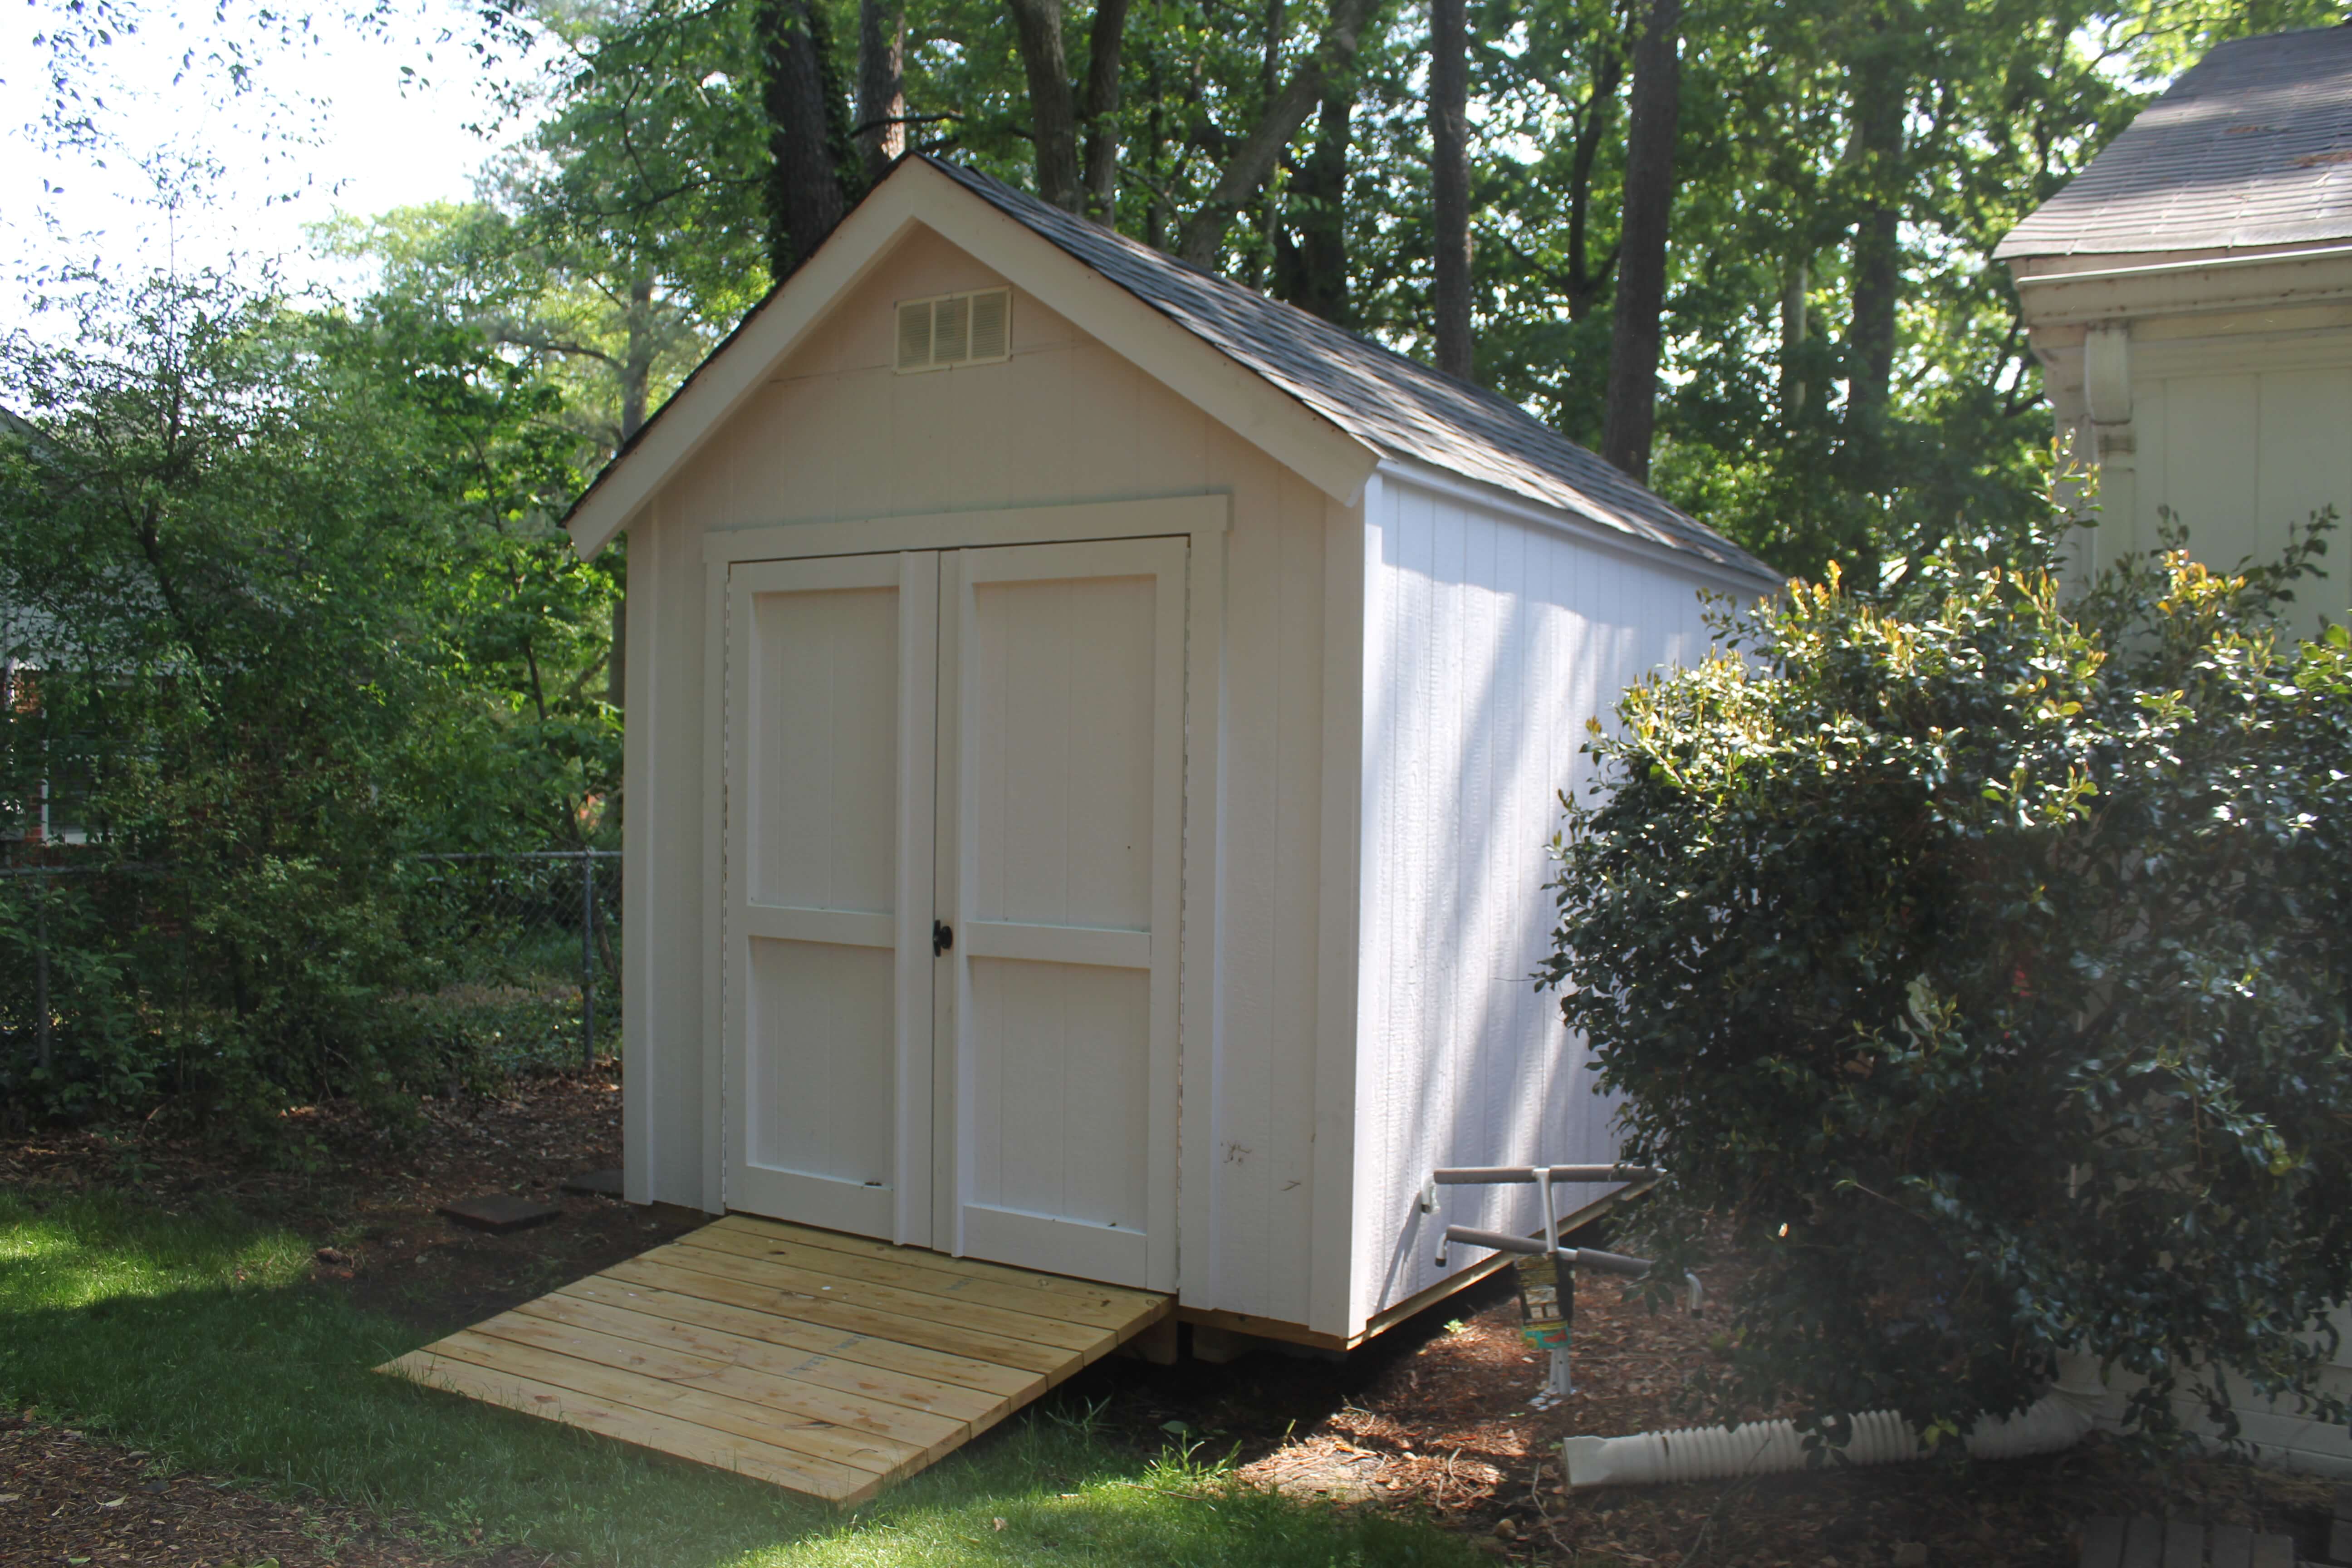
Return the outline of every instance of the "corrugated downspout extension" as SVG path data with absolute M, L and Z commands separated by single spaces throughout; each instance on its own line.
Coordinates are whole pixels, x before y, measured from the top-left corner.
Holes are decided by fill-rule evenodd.
M 1808 1464 L 1802 1437 L 1788 1419 L 1740 1426 L 1658 1431 L 1617 1437 L 1575 1436 L 1562 1442 L 1563 1458 L 1570 1488 L 1694 1481 L 1799 1470 Z M 1981 1419 L 1964 1440 L 1971 1457 L 1996 1459 L 2059 1451 L 2073 1446 L 2092 1429 L 2091 1418 L 2073 1401 L 2049 1394 L 2017 1416 Z M 1924 1458 L 1916 1432 L 1892 1411 L 1874 1411 L 1856 1417 L 1843 1460 L 1852 1465 L 1875 1465 Z

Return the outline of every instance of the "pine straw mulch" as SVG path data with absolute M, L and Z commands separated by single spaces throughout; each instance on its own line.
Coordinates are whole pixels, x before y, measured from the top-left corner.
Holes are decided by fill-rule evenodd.
M 1286 1490 L 1424 1515 L 1472 1536 L 1496 1557 L 1518 1563 L 1680 1568 L 1892 1568 L 1897 1554 L 1940 1568 L 2069 1568 L 2078 1559 L 2080 1523 L 2093 1514 L 2179 1514 L 2294 1535 L 2303 1556 L 2322 1559 L 2333 1500 L 2328 1483 L 2218 1458 L 2189 1458 L 2152 1473 L 2099 1436 L 2063 1455 L 1960 1468 L 1931 1462 L 1698 1485 L 1566 1490 L 1557 1445 L 1567 1435 L 1611 1436 L 1695 1424 L 1674 1408 L 1689 1373 L 1716 1357 L 1708 1342 L 1725 1320 L 1720 1306 L 1742 1271 L 1727 1265 L 1703 1272 L 1709 1304 L 1697 1318 L 1679 1309 L 1654 1313 L 1612 1281 L 1588 1283 L 1579 1292 L 1573 1395 L 1548 1411 L 1534 1406 L 1546 1367 L 1519 1336 L 1517 1307 L 1501 1280 L 1399 1329 L 1403 1343 L 1359 1351 L 1336 1368 L 1260 1355 L 1228 1371 L 1256 1370 L 1273 1395 L 1262 1407 L 1287 1411 L 1277 1426 L 1253 1420 L 1246 1390 L 1162 1402 L 1218 1448 L 1238 1444 L 1243 1475 Z

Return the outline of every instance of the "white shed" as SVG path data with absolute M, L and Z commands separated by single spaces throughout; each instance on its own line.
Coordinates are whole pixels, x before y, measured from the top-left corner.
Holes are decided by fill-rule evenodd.
M 1609 1160 L 1612 1117 L 1533 973 L 1549 926 L 1545 847 L 1586 731 L 1629 682 L 1706 652 L 1701 592 L 1751 595 L 1778 585 L 1759 563 L 1506 402 L 947 163 L 904 160 L 614 459 L 568 520 L 583 553 L 628 531 L 625 1138 L 628 1197 L 759 1215 L 1171 1293 L 1192 1321 L 1333 1347 L 1357 1342 L 1444 1285 L 1418 1194 L 1433 1165 Z M 1453 1221 L 1535 1232 L 1532 1188 L 1460 1194 Z
M 2226 42 L 2181 76 L 2077 177 L 2007 236 L 1995 254 L 2009 263 L 2064 446 L 2098 477 L 2095 528 L 2078 534 L 2077 563 L 2092 571 L 2126 552 L 2155 549 L 2162 508 L 2188 525 L 2189 553 L 2215 569 L 2280 552 L 2291 528 L 2331 506 L 2343 525 L 2324 559 L 2328 576 L 2301 588 L 2300 607 L 2342 621 L 2352 595 L 2352 25 Z M 2244 1398 L 2237 1405 L 2244 1436 L 2262 1458 L 2352 1477 L 2352 1436 L 2284 1405 Z M 2345 1342 L 2326 1378 L 2332 1393 L 2352 1398 L 2352 1312 L 2338 1313 Z M 2201 1405 L 2183 1395 L 2175 1402 L 2185 1426 L 2211 1431 Z M 2121 1415 L 2121 1385 L 2105 1406 L 2110 1422 Z M 2095 1378 L 2095 1368 L 2074 1365 L 2070 1378 Z
M 2098 527 L 2080 536 L 2080 560 L 2088 568 L 2155 546 L 2160 510 L 2168 508 L 2189 527 L 2190 552 L 2218 569 L 2252 555 L 2276 556 L 2293 527 L 2329 505 L 2352 531 L 2352 25 L 2223 43 L 2180 77 L 2078 176 L 2007 236 L 1995 253 L 2010 266 L 2063 442 L 2098 479 Z M 2337 534 L 2326 582 L 2304 592 L 2313 610 L 2341 617 L 2352 600 L 2351 531 Z

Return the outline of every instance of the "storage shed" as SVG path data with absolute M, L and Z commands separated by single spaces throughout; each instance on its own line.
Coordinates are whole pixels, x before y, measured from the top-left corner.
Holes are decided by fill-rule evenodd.
M 1421 1190 L 1433 1165 L 1607 1161 L 1612 1115 L 1533 974 L 1549 930 L 1547 845 L 1591 720 L 1633 681 L 1707 652 L 1701 594 L 1752 596 L 1778 586 L 1761 564 L 1505 401 L 950 163 L 909 157 L 749 318 L 604 472 L 568 521 L 583 553 L 629 534 L 625 953 L 626 1195 L 741 1212 L 1175 1295 L 1194 1321 L 1334 1347 L 1357 1342 L 1444 1283 Z M 1457 1189 L 1445 1220 L 1534 1233 L 1533 1189 Z
M 2063 445 L 2098 478 L 2094 527 L 2077 534 L 2077 565 L 2088 573 L 2126 552 L 2156 549 L 2162 508 L 2188 525 L 2190 554 L 2224 571 L 2249 555 L 2276 557 L 2293 527 L 2331 506 L 2343 524 L 2324 559 L 2327 576 L 2299 586 L 2299 605 L 2341 622 L 2352 594 L 2352 25 L 2239 40 L 2219 46 L 2177 80 L 2078 176 L 2006 237 L 1995 254 L 2009 263 Z M 2241 1383 L 2237 1416 L 2258 1458 L 2352 1477 L 2352 1436 L 2293 1407 L 2245 1394 Z M 2352 1311 L 2338 1311 L 2342 1343 L 2324 1382 L 2332 1394 L 2352 1398 Z M 2182 1394 L 2175 1405 L 2188 1428 L 2216 1432 L 2202 1405 Z M 2117 1382 L 2103 1411 L 2110 1425 L 2119 1418 L 2128 1380 Z M 2067 1381 L 2095 1388 L 2096 1366 L 2065 1367 Z
M 2220 569 L 2251 555 L 2276 556 L 2292 528 L 2328 505 L 2352 526 L 2352 25 L 2226 42 L 2181 76 L 2075 178 L 2003 239 L 1995 255 L 2009 264 L 2063 442 L 2098 479 L 2097 527 L 2080 535 L 2079 562 L 2087 569 L 2156 545 L 2160 511 L 2168 509 L 2189 527 L 2191 553 Z M 2329 577 L 2303 595 L 2313 610 L 2341 617 L 2352 600 L 2352 575 L 2333 564 Z M 2343 560 L 2342 533 L 2327 560 Z

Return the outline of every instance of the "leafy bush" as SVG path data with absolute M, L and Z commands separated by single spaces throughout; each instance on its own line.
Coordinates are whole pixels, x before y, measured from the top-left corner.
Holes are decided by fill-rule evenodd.
M 551 426 L 554 392 L 471 330 L 383 299 L 356 313 L 299 311 L 217 277 L 166 279 L 123 294 L 93 284 L 76 332 L 0 341 L 0 657 L 18 667 L 0 712 L 0 833 L 20 865 L 0 890 L 0 1100 L 51 1116 L 138 1111 L 170 1095 L 224 1131 L 273 1128 L 278 1109 L 331 1093 L 379 1096 L 446 1077 L 444 1046 L 399 1030 L 382 999 L 468 979 L 442 891 L 407 868 L 417 849 L 492 849 L 582 840 L 617 773 L 618 718 L 600 700 L 612 581 L 576 560 L 551 514 L 574 482 L 574 437 Z M 56 841 L 59 808 L 79 841 Z
M 1772 603 L 1721 619 L 1718 655 L 1627 695 L 1619 730 L 1594 738 L 1606 798 L 1571 807 L 1557 852 L 1559 926 L 1547 973 L 1622 1107 L 1626 1155 L 1674 1173 L 1639 1222 L 1676 1278 L 1716 1223 L 1762 1263 L 1734 1307 L 1727 1373 L 1703 1384 L 1719 1406 L 1796 1394 L 1821 1424 L 1835 1414 L 1892 1405 L 1927 1432 L 2024 1405 L 2070 1350 L 2147 1378 L 2130 1415 L 2153 1438 L 2177 1434 L 2171 1393 L 2193 1389 L 2227 1426 L 2230 1383 L 2304 1396 L 2330 1422 L 2347 1414 L 2317 1384 L 2336 1342 L 2325 1318 L 2352 1289 L 2352 1055 L 2346 1047 L 2352 927 L 2352 644 L 2340 626 L 2297 644 L 2288 620 L 2294 584 L 2315 574 L 2325 516 L 2275 564 L 2217 575 L 2189 560 L 2175 531 L 2160 556 L 2126 561 L 2072 599 L 2054 582 L 2055 531 L 2014 552 L 1936 559 L 1886 596 L 1799 583 Z

